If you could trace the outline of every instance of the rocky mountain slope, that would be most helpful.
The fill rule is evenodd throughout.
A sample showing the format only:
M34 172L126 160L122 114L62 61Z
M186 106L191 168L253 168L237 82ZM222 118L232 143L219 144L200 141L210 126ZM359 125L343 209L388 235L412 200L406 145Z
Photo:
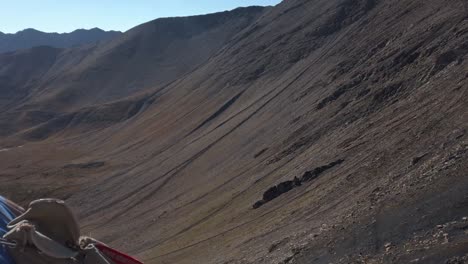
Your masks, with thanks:
M96 28L87 30L83 29L76 30L72 32L59 34L60 33L47 33L32 29L26 29L13 34L7 34L0 32L0 53L10 52L22 49L26 49L39 46L51 46L57 48L66 48L108 40L117 37L123 33L116 31L106 31Z
M34 125L43 121L42 116L53 117L61 116L65 112L77 111L84 107L89 107L125 98L139 92L159 89L192 71L212 56L222 47L239 31L251 23L263 12L264 8L254 7L246 9L241 9L209 15L174 19L170 18L160 19L144 24L130 30L120 38L108 42L71 49L61 49L42 47L0 55L0 72L1 88L0 109L6 113L0 119L0 134L10 134L16 130L10 127L24 128L23 123ZM26 121L18 112L27 114Z
M51 196L66 199L78 212L84 232L137 255L147 263L458 263L468 255L467 136L468 122L468 7L464 0L286 0L274 8L250 8L206 16L157 20L133 29L114 41L92 47L36 52L32 50L4 57L0 76L11 81L1 105L5 109L0 116L2 132L0 156L0 192L23 203L38 197ZM27 68L21 59L38 54L49 57L39 62L52 66ZM22 70L27 78L12 78Z

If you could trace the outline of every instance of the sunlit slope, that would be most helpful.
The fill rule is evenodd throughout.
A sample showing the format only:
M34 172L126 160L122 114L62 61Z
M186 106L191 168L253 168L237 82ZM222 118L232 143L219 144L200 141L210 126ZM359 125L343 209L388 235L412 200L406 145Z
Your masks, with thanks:
M266 11L241 28L211 56L192 71L176 78L173 82L117 101L71 111L72 117L45 122L9 137L9 141L20 140L25 146L0 152L0 165L5 176L1 191L24 200L46 195L63 197L76 208L86 233L138 255L149 263L345 263L365 257L378 262L403 262L417 256L404 250L418 231L424 234L436 226L462 217L467 208L466 198L467 106L467 39L466 6L463 1L350 1L306 1L290 0ZM253 209L254 203L265 198L266 191L282 183L313 174L321 167L341 161L288 191L277 195L257 209ZM465 239L454 234L454 238L436 252L429 246L425 254L444 260L459 254L466 254ZM118 72L109 75L117 79L124 75ZM129 68L138 66L129 60ZM390 242L394 251L386 251Z

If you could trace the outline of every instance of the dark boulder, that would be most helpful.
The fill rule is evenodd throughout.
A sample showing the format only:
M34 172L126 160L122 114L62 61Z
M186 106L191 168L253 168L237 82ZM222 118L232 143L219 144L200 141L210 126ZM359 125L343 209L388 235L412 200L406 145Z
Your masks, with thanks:
M302 182L305 182L313 180L318 177L318 174L315 173L315 171L306 171L303 175L301 179Z
M270 201L276 198L280 195L277 186L274 186L270 188L265 192L264 192L263 196L263 200L267 202L268 201Z
M295 176L293 180L289 181L282 182L275 186L269 188L263 195L263 199L255 203L252 207L256 209L260 207L266 203L293 189L302 185L303 183L314 180L319 177L322 173L344 162L345 160L341 159L324 166L318 167L311 171L306 171L301 178L296 177Z
M257 209L261 207L265 202L263 200L259 200L261 201L257 201L253 206L252 205L253 209Z
M301 180L297 177L295 177L293 181L294 181L294 185L297 186L297 187L302 185L302 184Z
M278 185L277 186L278 191L279 195L280 195L289 191L293 189L294 187L294 182L292 181L285 181L287 182L283 182Z

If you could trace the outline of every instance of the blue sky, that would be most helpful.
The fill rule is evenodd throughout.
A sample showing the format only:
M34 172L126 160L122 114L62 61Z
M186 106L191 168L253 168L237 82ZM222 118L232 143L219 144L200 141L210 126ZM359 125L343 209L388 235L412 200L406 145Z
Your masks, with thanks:
M0 31L6 33L13 33L26 28L33 28L47 32L69 32L79 28L88 28L98 27L107 30L119 30L124 31L142 23L161 17L182 16L211 13L219 11L229 10L240 6L261 5L277 5L281 0L0 0L0 6L2 10L0 18Z

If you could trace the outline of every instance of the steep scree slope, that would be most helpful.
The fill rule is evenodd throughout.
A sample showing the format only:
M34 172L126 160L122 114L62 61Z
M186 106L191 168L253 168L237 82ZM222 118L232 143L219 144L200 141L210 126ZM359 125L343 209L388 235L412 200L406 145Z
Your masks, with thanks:
M468 188L467 168L468 14L465 0L320 0L310 1L288 0L262 14L232 36L216 53L194 70L167 85L122 101L83 110L57 133L0 151L1 191L23 202L41 196L56 196L64 198L78 211L85 233L138 255L148 263L405 263L438 263L460 259L467 253L467 230ZM253 205L272 187L315 171L322 172L254 210ZM96 119L97 107L108 107L120 103L124 112L106 126L96 125L93 120L109 119L110 113ZM125 103L131 100L141 103L133 110ZM125 71L107 75L124 79ZM319 168L339 160L339 164L324 170ZM128 67L136 67L130 59Z

